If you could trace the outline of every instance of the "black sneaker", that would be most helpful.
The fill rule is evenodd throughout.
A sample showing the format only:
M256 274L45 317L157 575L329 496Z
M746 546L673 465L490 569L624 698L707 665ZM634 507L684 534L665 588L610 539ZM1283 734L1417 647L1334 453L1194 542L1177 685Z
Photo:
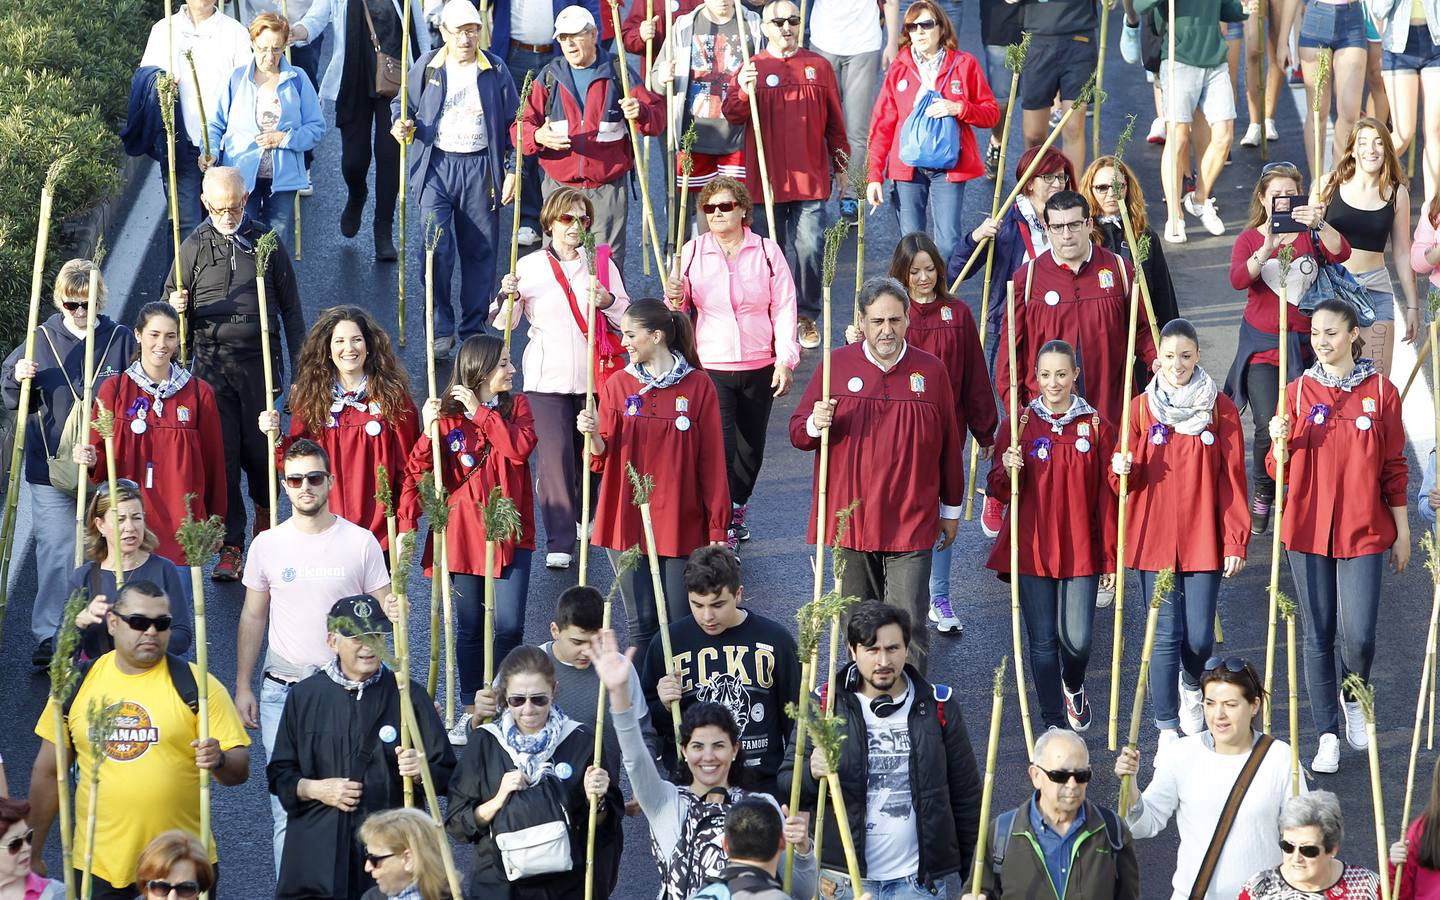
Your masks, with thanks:
M54 643L52 638L46 638L38 643L32 653L31 665L38 669L43 669L49 666L53 656L54 650Z
M993 181L997 178L999 170L1000 154L1000 148L998 144L993 141L988 143L984 159L984 167L987 178Z
M1273 499L1262 495L1257 492L1252 496L1251 513L1251 535L1262 535L1268 531L1272 507Z

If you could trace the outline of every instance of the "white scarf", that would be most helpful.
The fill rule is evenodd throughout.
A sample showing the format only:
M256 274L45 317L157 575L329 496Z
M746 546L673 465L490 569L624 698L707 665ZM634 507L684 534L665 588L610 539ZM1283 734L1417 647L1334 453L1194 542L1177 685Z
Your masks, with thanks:
M1163 376L1157 376L1150 381L1145 391L1152 413L1159 422L1183 434L1196 436L1207 430L1213 419L1213 410L1218 394L1218 386L1204 369L1197 366L1187 384L1177 388L1171 388L1164 381Z

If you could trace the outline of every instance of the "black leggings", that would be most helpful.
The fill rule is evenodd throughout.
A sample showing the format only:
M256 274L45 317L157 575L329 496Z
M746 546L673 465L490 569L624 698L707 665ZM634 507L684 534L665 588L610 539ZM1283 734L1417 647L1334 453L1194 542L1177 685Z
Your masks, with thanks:
M370 100L371 110L338 124L342 141L341 172L350 195L361 198L368 194L367 179L373 157L375 164L375 223L393 223L396 199L398 195L400 150L398 144L390 134L391 116L389 101L381 97Z
M747 503L754 489L763 460L768 426L773 400L772 379L775 366L748 371L708 371L716 391L721 415L729 491L732 502L739 505Z
M1269 434L1269 422L1275 414L1279 396L1279 369L1277 365L1252 363L1246 371L1246 388L1249 400L1249 408L1254 430L1252 445L1252 455L1255 493L1269 500L1273 500L1275 493L1275 481L1267 474L1265 461L1272 444Z

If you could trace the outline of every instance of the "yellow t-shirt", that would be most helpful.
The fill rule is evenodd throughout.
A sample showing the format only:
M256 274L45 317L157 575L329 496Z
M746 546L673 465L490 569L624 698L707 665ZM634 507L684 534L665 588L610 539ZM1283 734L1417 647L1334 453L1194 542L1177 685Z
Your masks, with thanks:
M74 805L77 814L73 856L77 868L82 864L87 845L84 823L89 801L89 783L95 755L87 739L89 710L92 698L120 707L118 724L106 746L105 757L100 766L94 874L112 884L125 885L134 880L136 859L151 839L168 830L180 829L199 834L199 774L190 742L198 738L197 719L176 691L165 661L142 674L128 675L118 669L113 651L95 661L71 705L68 729L79 776ZM213 675L208 676L209 732L225 750L251 744L229 694ZM36 725L35 733L44 740L55 742L52 698Z

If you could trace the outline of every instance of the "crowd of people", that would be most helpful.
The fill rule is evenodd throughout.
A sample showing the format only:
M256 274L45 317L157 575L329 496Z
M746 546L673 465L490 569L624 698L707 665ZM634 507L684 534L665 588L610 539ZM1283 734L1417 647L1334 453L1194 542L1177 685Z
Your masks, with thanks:
M931 898L959 875L969 900L1043 897L1172 897L1374 900L1392 878L1402 899L1440 891L1440 775L1379 873L1340 859L1344 821L1336 795L1310 785L1374 739L1349 676L1370 679L1384 571L1410 563L1410 503L1432 525L1439 500L1432 452L1418 494L1410 486L1394 347L1421 339L1420 275L1440 289L1440 114L1439 4L1189 0L1124 0L1120 55L1154 82L1165 226L1152 225L1139 175L1115 154L1087 161L1087 103L1103 40L1094 0L981 0L981 57L960 50L958 5L940 0L682 0L615 7L593 1L186 0L154 26L132 85L127 146L165 158L156 79L178 79L177 162L161 167L182 236L163 291L125 324L104 316L105 282L88 259L67 261L53 281L53 313L3 362L3 399L24 421L23 475L37 548L32 664L53 676L26 799L0 797L0 898L162 898L255 892L222 882L209 794L249 780L253 729L264 747L277 898L403 899L636 897L620 883L626 815L643 815L664 898ZM982 821L986 784L957 691L928 666L936 640L963 631L951 554L966 503L979 505L987 568L1012 588L1039 728L1029 756L1030 799ZM398 202L423 221L434 312L424 343L449 380L421 399L374 308L391 289L306 319L299 292L300 199L329 177L312 165L328 121L340 132L344 238L371 220L376 266L394 262ZM747 603L741 570L774 402L795 391L789 444L814 458L808 541L834 548L838 669L827 682L790 626ZM1305 119L1306 164L1265 164L1232 247L1229 283L1244 296L1236 355L1223 379L1210 375L1170 264L1190 216L1215 237L1227 232L1214 189L1232 152L1242 60L1249 120L1241 148L1279 139L1272 103L1291 67L1328 115ZM1313 754L1264 732L1267 678L1251 660L1216 655L1219 593L1273 526L1296 588ZM1147 784L1134 746L1107 763L1123 783L1121 810L1091 796L1091 632L1130 569L1160 599L1146 685L1158 747ZM826 226L890 206L902 234L883 273L859 284L838 346L824 330ZM406 578L411 553L446 601L427 684L409 672ZM205 636L201 574L245 586L237 633ZM1014 181L1014 204L976 222L963 216L967 185ZM1142 874L1135 846L1173 822L1180 842L1172 870ZM609 625L610 600L593 586L601 548L615 574L629 644ZM532 561L543 538L545 568L580 577L557 597L532 596ZM236 647L233 684L191 658L207 639ZM641 190L641 228L626 227L646 160L664 167L665 199ZM184 519L220 519L214 554L177 533ZM501 210L514 204L514 240L528 251L505 273ZM47 879L43 852L58 823L66 883ZM1020 140L1009 172L1001 126L1018 100ZM656 297L632 291L640 259L658 266ZM1422 142L1420 191L1412 202L1404 155ZM549 641L534 644L524 625L536 607L549 616ZM80 429L90 392L114 427ZM802 356L823 346L826 364L797 386ZM459 708L438 703L438 683L458 677ZM836 713L826 741L812 717Z

